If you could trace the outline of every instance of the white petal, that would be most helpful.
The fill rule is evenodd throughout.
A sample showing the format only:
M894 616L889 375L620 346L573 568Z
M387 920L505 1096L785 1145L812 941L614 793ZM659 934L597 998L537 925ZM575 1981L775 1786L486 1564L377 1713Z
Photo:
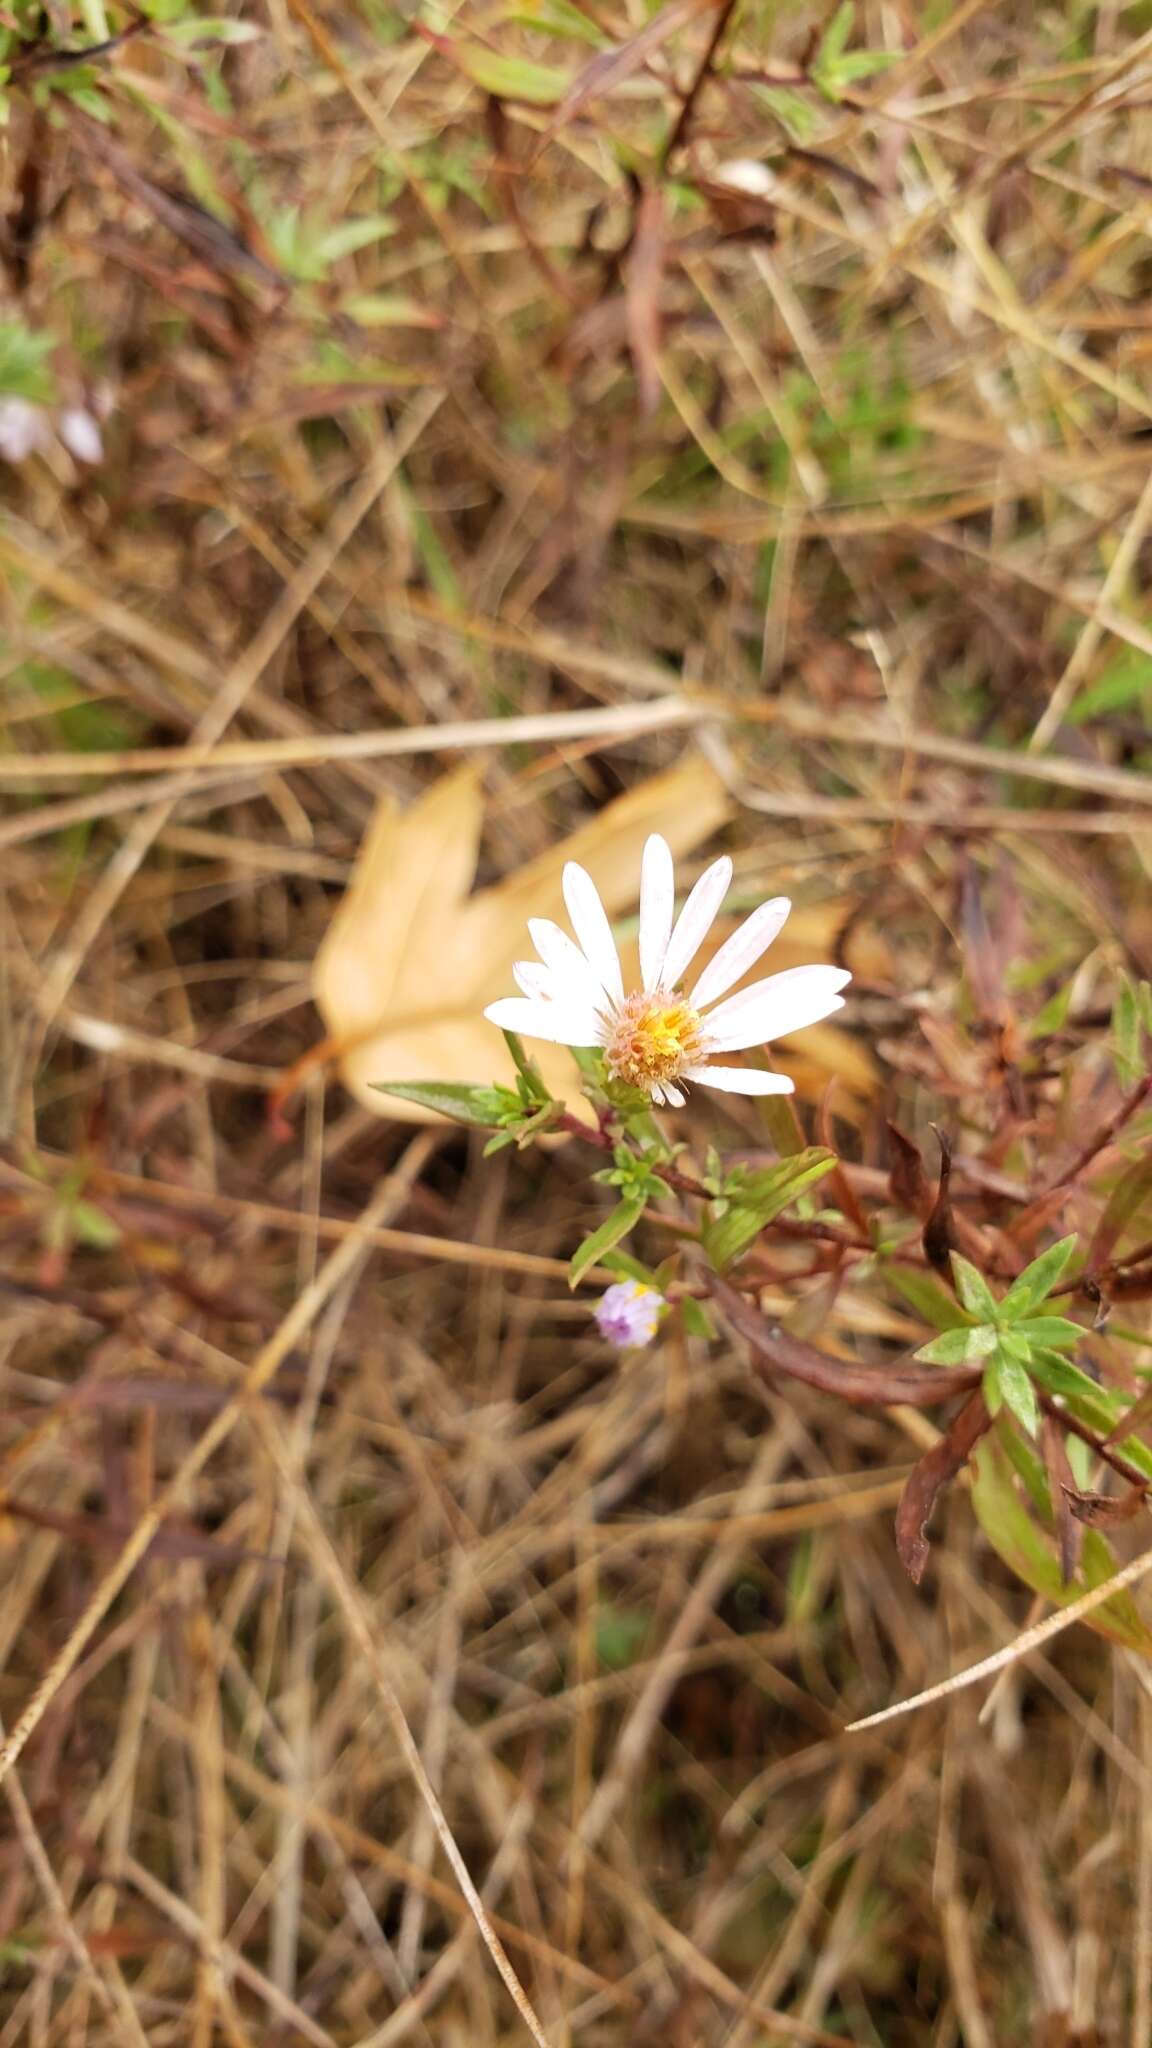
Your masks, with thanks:
M709 1014L705 1022L705 1041L708 1052L732 1051L760 1045L818 1022L844 1005L838 991L852 978L847 971L831 966L812 965L791 969L756 983L727 1000Z
M781 897L762 904L739 927L720 948L689 995L689 1004L699 1010L726 993L761 957L777 936L788 916L791 906L789 899Z
M724 1092L740 1093L752 1096L780 1095L792 1093L795 1085L789 1077L752 1068L727 1067L716 1065L685 1070L685 1078Z
M684 1106L685 1098L683 1092L678 1088L670 1084L665 1084L665 1099L668 1104L678 1108Z
M536 962L516 962L512 969L513 978L525 996L531 999L549 1002L557 1000L557 988L556 983L548 968Z
M679 983L712 923L731 882L733 862L725 855L711 865L700 877L686 901L671 937L662 972L662 984L672 990Z
M674 901L674 871L671 850L662 836L654 834L647 841L644 848L641 871L639 925L639 948L642 984L645 991L651 991L659 985L672 928Z
M595 972L571 937L558 925L551 920L536 918L528 921L529 932L541 960L552 973L557 986L561 987L593 1009L599 1006L605 992Z
M565 1003L547 1003L536 1000L510 997L501 999L485 1008L484 1016L503 1030L553 1043L579 1047L592 1047L600 1042L600 1026L594 1014Z
M665 1094L663 1086L659 1083L654 1081L649 1084L649 1092L652 1100L659 1106L663 1106L665 1101Z
M603 988L617 1001L623 1000L623 984L619 960L608 919L593 881L580 865L570 862L563 869L563 890L566 905L580 948Z

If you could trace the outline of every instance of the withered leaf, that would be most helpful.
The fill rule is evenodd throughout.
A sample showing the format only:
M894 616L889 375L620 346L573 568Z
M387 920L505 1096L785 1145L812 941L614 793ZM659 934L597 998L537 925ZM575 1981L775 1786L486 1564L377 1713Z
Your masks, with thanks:
M1121 1526L1133 1520L1148 1507L1147 1491L1133 1486L1124 1495L1114 1496L1081 1491L1068 1484L1064 1489L1070 1511L1077 1523L1091 1527L1104 1529Z
M590 104L632 76L667 39L696 15L715 4L715 0L671 0L633 35L612 48L598 53L585 64L565 93L550 120L545 139L551 136Z
M854 1405L891 1405L934 1406L957 1394L970 1392L981 1378L981 1367L936 1368L899 1360L888 1366L869 1366L831 1356L787 1332L764 1316L745 1296L715 1274L705 1273L702 1279L732 1328L746 1340L760 1364L769 1369L766 1379L779 1374L796 1379Z
M635 230L626 268L625 305L628 340L635 370L642 416L651 416L659 402L662 388L660 374L661 316L660 296L665 263L667 225L664 193L656 185L644 189L637 210Z
M930 1264L948 1278L950 1274L950 1254L956 1245L952 1219L950 1184L952 1168L952 1150L950 1140L938 1129L936 1133L941 1151L941 1163L937 1193L930 1213L925 1223L922 1238L923 1249Z
M920 1149L895 1123L888 1121L886 1127L891 1143L891 1161L889 1171L889 1192L895 1205L909 1214L925 1219L932 1211L933 1199Z
M919 1584L930 1552L925 1529L939 1494L964 1468L972 1451L992 1422L979 1389L971 1395L938 1441L918 1461L909 1476L897 1509L895 1528L898 1553L914 1583Z

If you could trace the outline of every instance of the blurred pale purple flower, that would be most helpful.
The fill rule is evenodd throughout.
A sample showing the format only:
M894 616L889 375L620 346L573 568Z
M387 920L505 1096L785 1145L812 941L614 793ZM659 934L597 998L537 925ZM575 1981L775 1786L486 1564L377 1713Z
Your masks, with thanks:
M32 452L42 452L52 444L52 429L49 415L44 407L19 397L0 398L0 458L14 464L22 463Z
M59 438L74 458L86 464L94 465L102 462L104 451L100 427L92 412L80 405L63 409L58 416L57 427Z
M0 459L14 465L22 463L34 454L47 454L57 441L80 463L97 466L104 458L103 441L99 422L94 412L81 405L65 407L54 415L49 408L20 397L11 396L0 399Z
M632 1279L613 1284L601 1299L594 1312L601 1334L607 1341L620 1348L638 1347L648 1344L655 1335L661 1317L667 1305L664 1297L655 1289Z

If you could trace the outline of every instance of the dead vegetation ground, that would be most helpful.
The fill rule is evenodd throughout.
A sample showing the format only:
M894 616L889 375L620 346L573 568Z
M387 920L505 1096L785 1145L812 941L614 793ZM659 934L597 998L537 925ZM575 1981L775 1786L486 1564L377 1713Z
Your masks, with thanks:
M824 1114L866 1192L886 1185L891 1117L932 1157L933 1120L978 1164L979 1227L1001 1226L1112 1112L1110 1019L1120 971L1151 973L1148 551L1152 24L1146 6L877 3L837 17L814 7L481 2L426 11L259 0L208 32L175 3L138 16L91 1L8 12L3 390L45 409L46 445L3 469L3 1334L0 1715L28 1741L4 1779L0 1853L0 2048L511 2046L538 2026L552 2047L1147 2048L1152 2038L1152 1698L1141 1657L1076 1627L995 1684L860 1737L844 1725L998 1648L1046 1607L996 1557L956 1488L918 1590L896 1557L891 1513L933 1422L753 1380L742 1345L672 1335L623 1364L597 1343L564 1264L598 1207L576 1147L482 1160L478 1142L393 1121L345 1085L312 999L312 967L379 799L407 808L468 752L484 770L480 882L497 883L678 763L687 777L653 823L735 854L739 903L782 889L858 974L846 1038L795 1060L807 1130ZM771 1279L802 1336L875 1361L925 1335L914 1314L860 1270L780 1246ZM515 2011L416 1784L424 1770L533 2017ZM408 1052L459 1002L453 946L436 943ZM686 1143L763 1146L756 1113L693 1108ZM1140 1116L1098 1153L1063 1227L1094 1227L1093 1175L1148 1141ZM79 460L55 431L67 406L101 419L102 459ZM1144 1304L1133 1283L1122 1318L1138 1373Z

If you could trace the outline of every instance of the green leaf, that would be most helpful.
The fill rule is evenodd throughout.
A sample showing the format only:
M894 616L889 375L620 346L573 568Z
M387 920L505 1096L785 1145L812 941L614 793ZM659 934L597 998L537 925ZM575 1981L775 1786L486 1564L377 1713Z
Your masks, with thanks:
M603 1668L616 1671L625 1669L635 1661L649 1632L650 1618L644 1611L623 1607L610 1600L602 1600L597 1607L595 1621L595 1645L597 1660Z
M317 235L314 244L316 252L325 264L331 263L391 236L396 230L397 223L395 217L385 213L352 218L335 224Z
M999 1303L986 1281L975 1266L956 1252L951 1253L951 1263L959 1297L965 1309L985 1322L996 1321L999 1311Z
M443 36L429 34L428 38L458 69L484 92L497 97L544 106L556 105L563 97L569 82L566 72L517 57L492 52L474 44L464 44Z
M900 53L871 50L862 50L845 53L826 75L833 86L838 87L889 68L901 61Z
M400 1098L431 1110L462 1124L489 1128L505 1121L510 1105L514 1112L519 1106L510 1091L488 1086L433 1082L397 1082L371 1084L375 1091Z
M997 1344L998 1332L994 1325L983 1324L946 1331L917 1350L914 1357L924 1362L949 1366L956 1366L976 1363L991 1355Z
M569 1050L582 1076L592 1087L601 1087L607 1079L607 1067L603 1052L597 1047L581 1048L572 1046Z
M1029 1436L1035 1437L1039 1424L1039 1406L1035 1390L1025 1364L1009 1347L999 1344L985 1375L985 1398L991 1412L995 1414L1002 1404L1021 1424Z
M1116 711L1138 703L1152 690L1152 661L1146 653L1126 645L1102 670L1094 683L1079 695L1064 713L1067 723L1079 724L1100 714Z
M704 1304L691 1297L683 1297L678 1305L684 1328L688 1334L704 1339L710 1340L715 1338L717 1334L715 1323Z
M754 88L755 97L763 102L785 131L802 145L812 141L820 133L821 119L811 105L797 93L784 88L763 86Z
M1060 1398L1068 1412L1100 1436L1110 1435L1122 1422L1131 1402L1129 1394L1103 1388L1079 1367L1059 1352L1045 1347L1037 1347L1032 1353L1030 1367L1033 1378L1048 1392ZM1117 1444L1127 1461L1152 1479L1152 1448L1139 1436L1132 1436Z
M622 1277L634 1279L643 1286L664 1293L657 1276L652 1269L626 1251L615 1249L603 1254L600 1261L607 1270Z
M855 20L855 0L842 0L820 42L812 69L824 69L836 63L846 49Z
M165 40L181 46L195 48L203 45L220 44L237 45L250 42L261 37L265 32L259 24L220 17L191 16L183 20L177 20L168 24L165 31Z
M1087 1333L1082 1326L1065 1317L1044 1315L1016 1322L1013 1326L1017 1334L1026 1340L1029 1346L1047 1345L1058 1349L1063 1346L1079 1344Z
M482 1157L488 1158L517 1143L517 1133L513 1130L499 1130L486 1143L483 1148Z
M1028 1027L1029 1039L1042 1039L1061 1030L1066 1023L1075 987L1075 980L1069 980L1053 994L1034 1017Z
M400 294L354 294L342 300L341 311L362 326L378 328L395 326L425 328L435 327L439 324L436 316L414 299Z
M20 397L34 403L52 403L56 395L55 384L47 362L57 344L54 334L34 332L22 319L0 320L0 396Z
M1142 1052L1143 1029L1137 988L1127 974L1122 974L1113 1007L1111 1023L1114 1048L1113 1057L1118 1078L1122 1087L1131 1088L1145 1070Z
M868 76L900 61L899 53L868 50L849 51L847 47L855 20L854 0L843 0L821 41L809 73L812 82L825 98L836 101L843 87L856 79Z
M568 38L598 46L607 40L597 25L568 0L522 0L522 4L511 6L501 17L508 22L561 38Z
M1080 1420L1103 1435L1109 1434L1123 1411L1123 1400L1102 1387L1076 1364L1061 1353L1044 1346L1037 1346L1031 1351L1030 1365L1035 1378L1049 1393L1061 1397Z
M921 1269L893 1262L883 1267L885 1276L894 1291L914 1310L921 1320L939 1330L969 1327L965 1313L935 1277Z
M514 1063L531 1099L542 1106L551 1103L552 1097L538 1067L524 1049L521 1040L515 1033L504 1031L502 1034Z
M980 1443L972 1457L972 1501L977 1518L994 1550L1025 1584L1061 1608L1109 1576L1117 1567L1110 1549L1096 1531L1086 1530L1082 1574L1065 1584L1052 1533L1036 1525L1017 1492L1005 1445L992 1433ZM1152 1656L1152 1636L1129 1593L1119 1593L1085 1618L1086 1625L1148 1657Z
M777 1165L759 1172L737 1171L724 1183L722 1213L709 1212L704 1221L701 1239L704 1251L715 1269L722 1272L752 1243L760 1231L800 1195L824 1177L836 1163L835 1154L823 1147L810 1147L781 1160Z
M1059 1241L1034 1260L1014 1282L1000 1304L1000 1317L1007 1322L1023 1320L1046 1298L1062 1276L1077 1247L1077 1239L1074 1233Z
M620 1201L600 1227L585 1240L574 1255L569 1266L569 1286L575 1288L586 1271L598 1263L604 1253L612 1249L628 1234L638 1221L646 1205L646 1195L632 1195Z
M116 1223L96 1206L84 1200L77 1200L71 1204L68 1214L72 1233L76 1240L97 1249L109 1249L120 1242L122 1234Z

